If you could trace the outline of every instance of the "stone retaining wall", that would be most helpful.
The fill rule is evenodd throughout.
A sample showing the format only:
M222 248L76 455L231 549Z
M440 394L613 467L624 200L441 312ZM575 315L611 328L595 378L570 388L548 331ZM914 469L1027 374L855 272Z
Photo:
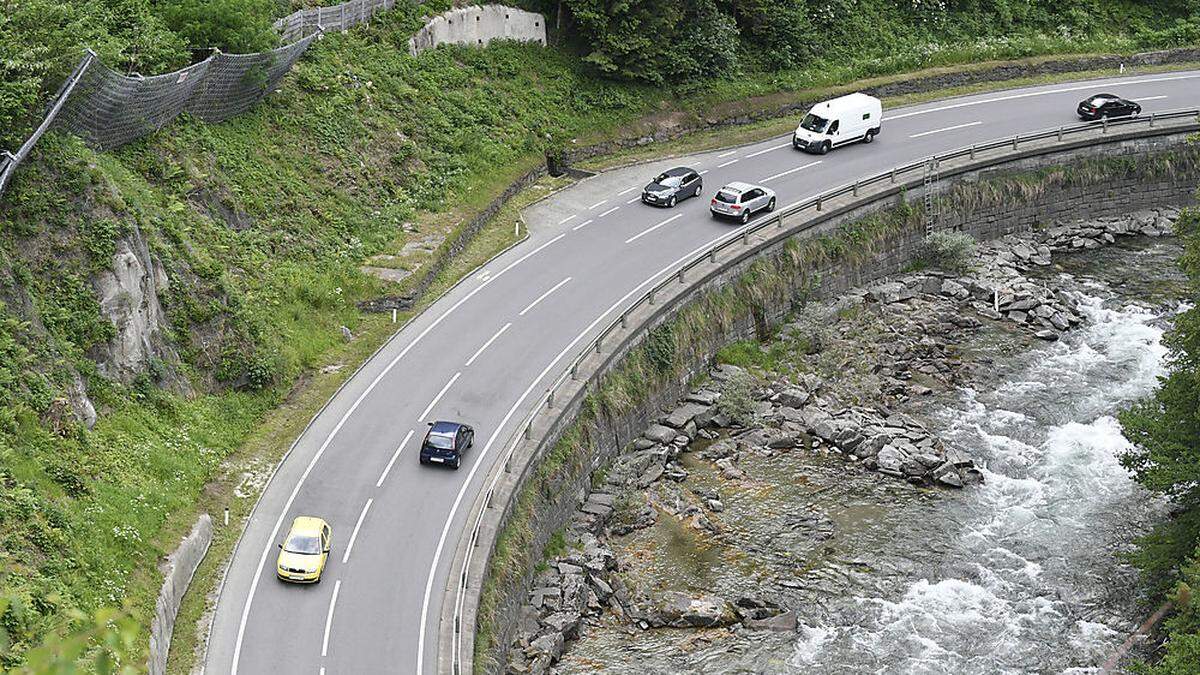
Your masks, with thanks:
M965 203L946 205L939 227L960 229L983 241L1063 218L1094 218L1119 215L1145 207L1191 204L1200 172L1200 161L1180 162L1180 169L1143 177L1131 172L1138 161L1198 152L1182 146L1184 135L1178 134L1049 151L1014 153L1010 160L948 176L937 186L946 200L962 196ZM720 336L697 347L690 366L675 381L649 394L637 407L614 419L599 414L587 431L595 446L565 460L564 469L544 479L535 497L532 520L521 525L534 533L527 550L532 562L524 575L498 591L492 619L495 645L476 669L494 672L504 661L504 650L511 641L514 620L533 579L532 563L552 534L568 522L580 502L591 471L613 457L686 392L689 378L708 368L715 352L725 344L754 336L783 320L805 297L828 297L851 287L896 274L920 258L925 228L911 227L890 237L883 249L856 262L835 261L805 274L803 288L795 287L789 297L770 301L755 315L737 316ZM519 449L512 462L518 467L500 483L495 497L503 511L496 523L485 523L477 546L488 550L512 515L512 502L536 472L536 468L576 420L589 390L602 386L604 375L620 366L626 354L639 345L651 329L672 319L684 308L725 285L740 282L742 274L759 260L784 254L789 239L811 239L876 214L893 210L905 204L904 185L884 193L866 196L821 215L816 224L790 237L784 232L746 250L692 286L630 320L634 328L598 362L579 374L584 382L550 414L535 418L527 449ZM1112 169L1085 183L1052 182L1018 200L977 200L975 207L953 187L980 183L1009 174L1026 174L1054 167L1078 168L1101 160ZM463 614L468 626L476 626L475 606ZM481 574L480 564L478 555L472 559L472 575ZM468 628L462 633L472 639L475 633Z
M413 56L442 44L455 44L483 46L496 39L507 39L539 43L543 46L547 44L545 18L540 14L502 5L475 5L452 9L431 19L409 41L409 52Z
M151 627L147 668L150 675L161 675L165 673L173 630L178 610L195 571L204 558L212 541L213 529L211 518L208 514L202 514L180 545L163 563L164 582L159 594Z

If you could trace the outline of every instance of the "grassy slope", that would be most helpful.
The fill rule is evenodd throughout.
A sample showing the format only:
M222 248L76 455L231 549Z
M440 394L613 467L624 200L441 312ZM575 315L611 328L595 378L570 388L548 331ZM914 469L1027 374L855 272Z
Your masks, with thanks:
M0 623L15 644L0 660L6 667L71 609L128 602L137 618L147 623L159 582L155 564L194 520L195 505L217 506L203 491L227 457L243 460L248 438L268 457L277 456L291 436L254 430L288 395L300 375L332 358L358 358L370 351L342 345L339 325L378 342L390 329L356 312L353 302L379 292L380 285L356 271L364 256L398 251L415 236L444 233L540 157L546 139L601 138L651 113L678 110L700 113L722 102L910 67L1059 50L1086 51L1096 43L1039 37L853 63L836 69L818 65L769 77L738 78L677 101L657 90L598 81L565 52L502 44L485 50L443 49L412 59L404 44L420 20L413 9L401 9L352 34L328 36L314 47L276 95L245 116L213 127L184 120L158 135L111 154L96 154L71 139L48 137L0 204L0 483L0 553L5 571L0 593L12 600ZM86 352L112 335L87 287L90 272L107 266L116 239L137 226L173 280L164 301L183 360L180 370L202 394L182 397L156 388L154 374L128 387L98 377ZM56 421L50 413L73 368L83 373L103 418L94 431ZM211 216L202 202L241 214L250 227L238 232ZM304 410L280 424L293 431ZM226 384L265 384L229 390Z

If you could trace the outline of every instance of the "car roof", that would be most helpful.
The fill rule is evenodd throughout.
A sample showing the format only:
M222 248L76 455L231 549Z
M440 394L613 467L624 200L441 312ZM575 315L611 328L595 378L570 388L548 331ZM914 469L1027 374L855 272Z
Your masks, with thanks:
M326 523L323 519L317 517L307 516L301 516L294 519L291 527L291 531L297 533L308 533L315 534L319 533Z
M659 175L676 176L682 176L694 171L690 168L686 167L675 167L664 172Z
M455 434L463 425L461 423L444 421L435 421L431 427L430 432L436 434Z
M1089 100L1104 99L1117 101L1122 100L1120 97L1113 94L1107 93L1099 93L1089 97Z

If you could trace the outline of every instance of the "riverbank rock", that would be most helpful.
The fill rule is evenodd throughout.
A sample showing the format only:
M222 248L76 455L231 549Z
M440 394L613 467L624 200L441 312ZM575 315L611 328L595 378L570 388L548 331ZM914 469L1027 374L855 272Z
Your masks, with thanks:
M730 604L723 599L716 596L691 596L681 592L669 591L661 594L656 600L654 605L645 614L644 619L650 626L659 627L685 628L726 626L738 622Z

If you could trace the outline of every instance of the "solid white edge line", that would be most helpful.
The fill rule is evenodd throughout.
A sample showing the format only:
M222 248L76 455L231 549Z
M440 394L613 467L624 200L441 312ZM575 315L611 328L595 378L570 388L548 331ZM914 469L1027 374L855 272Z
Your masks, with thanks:
M608 202L610 200L606 199L598 202L588 207L589 210L592 210Z
M474 476L496 439L526 398L551 369L582 339L592 331L601 320L625 302L636 293L659 277L707 248L712 246L724 239L740 235L740 227L729 233L720 236L686 254L648 278L612 305L600 315L557 355L529 386L513 405L495 429L483 449L478 460L474 462L456 497L442 531L426 583L422 605L417 654L417 667L415 672L419 675L423 674L423 659L430 599L434 580L448 533L466 491L471 484Z
M334 611L340 588L341 581L339 578L335 583L327 614L321 653L322 657L327 657L328 645Z
M982 121L972 121L974 122L965 123L927 131L909 135L909 138L919 138L939 133L977 126L982 124Z
M562 225L577 217L576 215L572 215L565 218L557 224Z
M578 225L573 227L571 231L576 231L581 229L595 221L592 218Z
M369 509L373 502L373 498L369 498L366 502L354 527L342 559L343 564L347 564L361 527Z
M629 244L643 236L679 218L683 217L684 214L680 213L665 220L625 240L624 244Z
M717 165L716 169L717 168L723 168L731 165L738 162L740 160L736 159L733 159L733 160Z
M639 189L640 186L635 186L626 189L618 193L618 197L626 194L632 191Z
M390 460L381 474L376 484L376 488L380 488L386 479L395 462L396 462L402 451L414 434L414 430L409 430L401 443L397 447Z
M566 278L542 294L522 310L519 314L519 316L523 316L554 292L570 281L571 281L572 277L566 277Z
M434 407L441 399L450 388L461 375L461 370L454 375L431 401L422 414L418 417L418 421L424 421Z
M620 206L616 206L598 215L597 218L601 218L606 216L618 210L619 210Z
M493 281L529 258L566 236L563 232L509 264L489 279L480 284L440 315L424 329L398 354L388 364L372 381L343 415L310 461L285 503L266 543L255 571L239 623L230 673L236 675L240 660L240 652L250 611L263 570L283 522L304 482L340 430L365 399L402 358L447 317Z
M507 323L501 328L476 351L464 365L470 367L474 361L497 339L512 325L512 322Z
M817 160L773 175L762 179L759 182L765 183L799 171L820 164L824 160Z
M1200 74L1185 74L1173 76L1138 78L1112 81L1094 81L1084 84L1050 90L1021 93L963 102L927 109L898 114L893 116L884 115L883 122L936 112L1010 100L1096 89L1098 86L1111 87L1124 86L1200 78Z
M791 147L793 143L789 142L787 143L772 147L749 154L745 156L747 159L759 156L766 153L779 149Z

